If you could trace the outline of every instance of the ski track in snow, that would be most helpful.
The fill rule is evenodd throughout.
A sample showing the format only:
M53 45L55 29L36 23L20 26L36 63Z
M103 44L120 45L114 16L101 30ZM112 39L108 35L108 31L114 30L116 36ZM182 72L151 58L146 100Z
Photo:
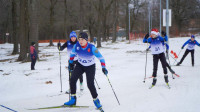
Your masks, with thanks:
M166 85L164 81L164 76L161 64L159 61L157 85L151 89L148 89L152 82L152 79L146 79L146 83L143 83L145 62L145 49L147 48L147 44L142 43L141 39L128 45L128 41L118 42L114 43L108 42L107 43L103 42L102 46L99 50L106 60L106 65L109 73L108 75L112 85L116 93L121 105L119 106L106 77L103 74L101 69L100 62L96 58L96 79L101 89L96 88L99 95L98 97L102 104L105 112L198 112L200 109L200 75L199 71L200 67L200 49L197 45L195 48L195 66L191 67L191 55L188 54L181 66L172 66L172 69L181 77L175 77L173 80L171 74L168 70L169 82L171 89L167 89ZM90 106L89 108L79 109L70 109L66 108L43 110L26 110L28 109L61 105L69 99L69 95L65 94L64 93L69 88L68 76L68 72L66 68L68 58L65 50L61 53L62 67L62 71L63 93L60 92L60 67L58 50L56 46L52 47L47 47L48 44L40 44L39 50L41 51L39 55L41 60L36 62L36 70L32 71L30 69L30 62L27 63L15 62L19 55L11 55L13 44L0 44L0 60L11 59L4 62L0 62L0 70L0 104L8 107L19 112L99 112L95 108L89 91L86 85L86 79L84 73L84 93L81 97L77 98L77 105L84 106ZM189 36L184 38L170 38L169 44L170 46L170 51L173 50L178 54L184 42L188 40ZM147 70L147 77L151 77L153 67L152 56L150 52L148 53ZM10 110L0 107L0 112L11 112ZM184 54L186 47L180 54L178 61ZM77 83L77 92L79 92L79 80ZM52 84L45 84L46 81L52 81ZM196 37L196 41L200 42L200 37ZM175 61L170 57L171 65ZM6 73L10 75L5 75Z

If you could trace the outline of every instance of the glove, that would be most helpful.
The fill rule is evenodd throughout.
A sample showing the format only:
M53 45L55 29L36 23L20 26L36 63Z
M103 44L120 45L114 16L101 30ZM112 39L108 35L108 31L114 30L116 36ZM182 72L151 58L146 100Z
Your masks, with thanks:
M102 68L102 72L106 75L108 74L108 72L106 68Z
M33 56L33 59L35 59L35 56Z
M149 51L150 49L151 48L147 48L146 51Z
M184 49L184 47L183 45L181 49Z
M58 50L60 50L61 43L60 42L57 44Z
M145 39L148 39L149 35L149 34L148 32L145 36Z
M166 32L162 31L161 34L164 36L166 36Z
M68 69L69 71L73 71L74 67L74 64L69 63Z

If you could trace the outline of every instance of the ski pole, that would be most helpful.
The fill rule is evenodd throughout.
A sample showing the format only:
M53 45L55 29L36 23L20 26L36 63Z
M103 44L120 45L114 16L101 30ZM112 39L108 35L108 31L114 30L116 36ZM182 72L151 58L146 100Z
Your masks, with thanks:
M178 61L171 55L170 55L172 59L176 62Z
M69 69L69 101L70 99L71 94L70 96L71 91L70 83L71 81L71 71Z
M60 79L61 87L61 91L59 92L62 92L62 82L61 69L61 60L60 49L60 45L59 48L59 55L60 67ZM60 42L60 41L59 40L59 42Z
M146 74L147 62L147 49L146 51L146 55L145 68L145 75L143 83L144 82L145 84Z
M18 112L14 110L3 105L0 105L2 107L14 112Z
M180 54L182 50L182 48L179 52L178 56L178 58ZM173 64L174 66L175 62L175 60ZM178 59L177 57L176 61Z
M115 96L117 100L119 105L120 105L120 103L114 90L108 77L108 75L106 75L109 83Z
M96 80L96 79L95 77L95 81L98 87L99 90L100 88Z

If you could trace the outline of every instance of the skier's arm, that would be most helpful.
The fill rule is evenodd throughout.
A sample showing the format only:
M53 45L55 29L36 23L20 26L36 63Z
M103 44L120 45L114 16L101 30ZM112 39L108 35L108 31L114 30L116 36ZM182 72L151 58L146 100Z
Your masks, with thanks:
M195 39L195 44L199 46L200 46L200 45Z
M190 40L190 39L184 43L182 47L183 50L184 46L188 44Z
M60 41L57 46L58 46L58 50L63 51L67 46L68 45L66 41L61 47Z
M105 59L104 58L95 46L92 47L92 52L100 61L102 68L105 68L106 67L105 63Z
M167 43L168 39L168 37L167 34L164 38L164 42L165 40Z
M169 46L166 42L165 44L166 46L166 50L169 50Z
M72 64L73 64L74 57L75 57L77 53L76 53L75 49L76 45L74 45L71 53L70 52L70 56L69 63Z

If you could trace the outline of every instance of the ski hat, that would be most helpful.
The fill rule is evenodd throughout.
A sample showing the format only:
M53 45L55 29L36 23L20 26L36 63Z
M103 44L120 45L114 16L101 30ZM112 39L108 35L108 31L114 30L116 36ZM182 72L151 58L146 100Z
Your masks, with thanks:
M34 44L35 46L35 42L31 42L32 47Z
M76 32L72 31L70 34L70 40L72 37L76 37L77 38Z
M191 35L191 38L195 38L195 36L193 35Z
M87 42L88 40L88 36L86 32L82 32L79 34L79 38L82 38L86 40Z
M160 34L158 30L156 29L152 29L151 32L151 34L154 34L158 36Z

